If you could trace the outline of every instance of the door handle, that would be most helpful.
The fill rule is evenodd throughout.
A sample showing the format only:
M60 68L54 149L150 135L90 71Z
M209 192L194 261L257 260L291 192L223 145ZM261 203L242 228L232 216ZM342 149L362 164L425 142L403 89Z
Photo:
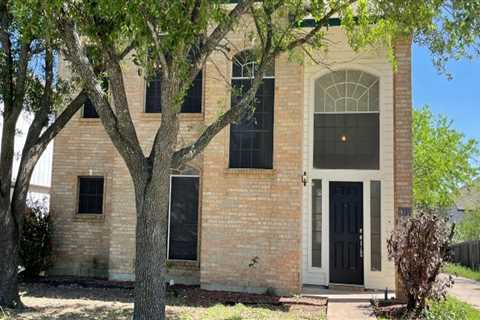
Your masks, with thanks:
M360 246L359 244L360 250L360 258L363 258L363 236L360 232L359 238Z

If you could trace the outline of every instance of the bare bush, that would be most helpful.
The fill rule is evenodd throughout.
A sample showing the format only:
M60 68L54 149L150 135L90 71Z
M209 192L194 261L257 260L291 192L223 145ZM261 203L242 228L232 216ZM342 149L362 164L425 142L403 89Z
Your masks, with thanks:
M407 305L408 311L415 311L419 312L425 308L427 299L432 299L437 300L445 298L446 290L453 282L451 278L439 278L442 266L446 261L449 246L453 237L454 225L450 228L445 218L431 210L427 209L418 209L415 215L401 220L395 230L387 241L387 247L390 260L394 260L397 272L406 294L408 300Z

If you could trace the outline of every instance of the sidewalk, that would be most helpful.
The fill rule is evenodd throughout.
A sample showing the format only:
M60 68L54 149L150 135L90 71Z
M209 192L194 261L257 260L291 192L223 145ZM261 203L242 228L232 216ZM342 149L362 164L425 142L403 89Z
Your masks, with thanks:
M384 295L382 292L364 291L353 291L330 289L326 289L322 287L314 286L307 286L303 288L302 296L319 296L328 298L327 313L327 320L370 320L377 319L373 314L370 302L371 299L382 299Z
M453 275L454 283L453 287L448 289L449 294L471 305L476 309L480 310L480 282L465 278L454 276Z

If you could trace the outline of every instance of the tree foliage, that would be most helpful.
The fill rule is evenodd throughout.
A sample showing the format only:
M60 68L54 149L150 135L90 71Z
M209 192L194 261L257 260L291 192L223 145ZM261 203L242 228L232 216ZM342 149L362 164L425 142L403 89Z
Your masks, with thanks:
M464 213L462 220L458 223L456 227L455 240L459 242L465 241L476 240L480 240L480 208L478 208L473 210L469 210Z
M479 157L478 143L473 139L467 140L463 134L452 128L451 121L443 116L434 116L428 106L414 111L413 118L413 146L414 150L413 175L413 191L415 204L432 208L447 208L452 206L462 187L471 185L479 172Z
M438 277L442 267L446 261L448 248L453 236L453 228L450 229L445 218L434 212L427 209L422 209L414 215L401 221L387 242L387 248L389 256L395 263L396 269L402 284L406 292L408 301L407 309L418 313L425 308L427 299L440 299L445 297L446 293L446 288L451 285L451 279L443 280Z

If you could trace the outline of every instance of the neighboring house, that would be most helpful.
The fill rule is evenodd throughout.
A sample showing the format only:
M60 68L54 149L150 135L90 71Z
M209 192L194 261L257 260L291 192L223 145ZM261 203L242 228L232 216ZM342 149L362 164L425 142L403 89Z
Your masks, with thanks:
M47 208L49 204L51 182L53 147L53 143L50 143L40 158L36 165L31 179L27 201L41 201ZM22 112L18 120L16 127L17 132L15 138L15 143L14 147L15 157L13 167L13 179L12 184L15 180L17 175L20 162L21 153L23 149L28 130L33 120L33 114L26 112ZM0 128L3 128L3 118L0 116ZM3 104L0 108L3 110ZM0 131L0 139L1 137L1 129ZM12 193L13 191L13 183L12 185Z
M477 178L471 188L464 187L460 190L460 194L455 202L454 207L450 209L448 213L451 222L458 223L463 219L465 212L472 211L470 210L480 209L480 178Z
M349 48L342 29L332 26L328 33L331 43L328 52L313 53L323 64L315 64L306 58L303 64L290 61L286 54L279 57L264 78L264 84L258 94L254 119L230 126L215 137L204 153L181 170L172 171L168 247L167 280L199 285L203 288L262 292L272 287L278 293L297 293L305 284L326 285L338 283L381 289L395 287L395 272L393 264L387 257L386 241L394 226L396 212L409 212L411 205L411 44L409 40L397 41L396 73L384 49L374 48L356 53ZM51 273L107 277L113 280L133 280L135 252L135 206L133 186L125 164L111 143L92 105L88 103L56 138L53 160L52 206L54 214L54 245L56 257ZM242 50L233 64L223 53L214 53L194 83L182 108L179 145L189 143L230 104L230 92L225 77L235 85L249 83L252 62ZM148 83L139 75L138 67L133 64L124 64L124 77L132 117L146 151L161 120L160 83L154 80ZM246 48L243 33L230 35L230 40L237 48Z

